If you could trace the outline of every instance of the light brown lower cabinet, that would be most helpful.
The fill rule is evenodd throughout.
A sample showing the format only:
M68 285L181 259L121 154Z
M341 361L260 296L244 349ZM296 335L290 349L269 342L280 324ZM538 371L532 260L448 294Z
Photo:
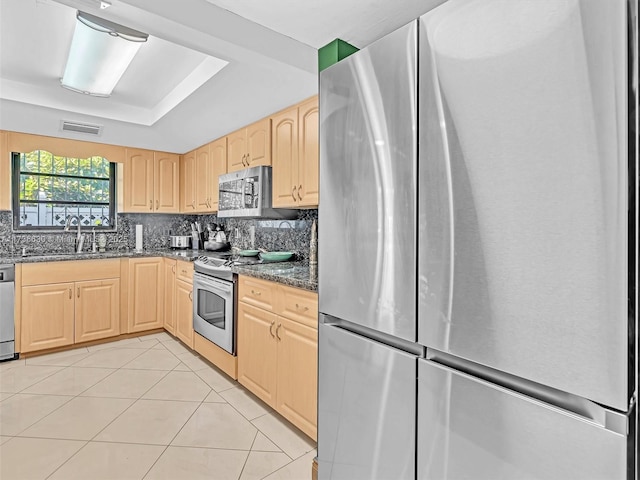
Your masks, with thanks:
M277 383L276 410L286 418L315 440L317 433L317 373L317 368L318 330L281 317L278 318L278 326L275 333L278 340L277 371Z
M246 279L240 276L238 297L246 300L238 302L238 381L314 440L317 436L317 294L256 279ZM274 291L274 297L268 311L246 303L261 298L264 291Z
M22 287L22 301L21 352L23 353L74 344L74 283L60 283L58 284L39 285Z
M176 321L175 336L186 345L193 349L194 345L193 314L193 285L182 280L178 279L175 284Z
M164 283L163 314L163 325L165 330L174 335L175 335L176 323L175 301L176 291L175 293L176 271L176 260L169 259L165 258L163 267Z
M119 319L120 303L120 283L118 278L92 281L76 282L75 287L76 292L75 307L75 332L74 339L76 343L100 339L119 335L120 331Z
M120 335L120 261L116 259L102 259L28 264L22 265L20 282L17 286L20 290L20 326L15 330L20 332L20 352L25 353L70 345Z
M274 333L278 319L276 315L239 301L238 308L238 340L237 344L238 354L238 381L271 407L276 406L277 360L277 343Z
M28 286L22 287L21 353L25 353L68 345L120 335L119 314L119 279L103 279L75 282Z
M163 327L164 318L163 313L163 297L164 291L163 258L152 257L154 258L135 258L129 259L128 299L128 333L134 333Z

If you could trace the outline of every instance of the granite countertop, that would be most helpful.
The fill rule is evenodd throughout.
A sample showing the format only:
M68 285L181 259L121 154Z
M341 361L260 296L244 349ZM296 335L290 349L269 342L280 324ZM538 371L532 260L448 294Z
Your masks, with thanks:
M0 256L0 264L35 263L80 260L122 258L155 257L161 256L186 261L194 261L202 252L191 250L178 250L162 249L138 252L133 250L129 250L98 252L37 254L24 256ZM240 275L246 275L312 291L317 291L317 267L313 270L307 265L297 262L279 262L277 263L270 263L236 266L231 267L233 272Z
M37 254L32 254L25 256L18 255L12 256L0 256L0 264L36 263L64 261L100 259L123 258L150 257L162 256L163 257L174 258L185 261L194 261L200 254L200 252L191 250L175 250L163 249L161 250L138 251L132 250L126 250L99 252L65 253Z
M232 271L237 274L250 276L280 283L290 286L304 289L312 291L317 291L318 286L317 279L317 266L313 268L300 262L280 262L276 263L269 263L246 265L236 265L232 267Z

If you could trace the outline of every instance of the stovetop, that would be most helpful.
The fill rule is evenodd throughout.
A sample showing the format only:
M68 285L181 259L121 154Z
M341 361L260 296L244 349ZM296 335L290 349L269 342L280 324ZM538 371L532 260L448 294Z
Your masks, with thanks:
M206 251L196 258L194 262L194 271L207 275L228 280L232 279L231 265L250 265L264 263L257 257L243 257L235 255L230 252L216 252Z

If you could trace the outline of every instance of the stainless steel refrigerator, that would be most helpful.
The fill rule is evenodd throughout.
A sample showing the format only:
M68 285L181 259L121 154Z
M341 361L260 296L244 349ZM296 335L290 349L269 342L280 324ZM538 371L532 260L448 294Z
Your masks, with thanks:
M318 462L320 479L636 479L637 434L638 334L635 285L637 130L637 2L622 0L435 0L423 16L320 73L319 352Z

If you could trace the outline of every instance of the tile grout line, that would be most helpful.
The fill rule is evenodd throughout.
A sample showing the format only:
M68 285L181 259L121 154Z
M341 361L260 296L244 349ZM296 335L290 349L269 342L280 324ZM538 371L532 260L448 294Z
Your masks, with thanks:
M53 410L18 433L14 437L18 437L25 431L30 428L37 423L45 419L80 395L81 394L71 395L65 395L47 394L45 395L58 396L68 396L69 399ZM27 389L32 387L49 378L52 376L72 367L74 365L73 363L70 365L64 366L59 370L27 387L19 392L20 393ZM26 395L43 395L45 394L33 393L23 393ZM105 377L106 378L111 375L115 372L115 370ZM29 438L27 437L19 437L22 438ZM76 361L81 361L81 359Z
M79 453L103 431L111 425L116 420L127 411L141 399L141 396L136 399L126 408L106 425L101 429L79 449L65 461L48 476L45 478L50 478L53 474L65 465ZM124 367L124 366L116 369L108 375L93 385L74 397L73 398L79 397L80 395L99 383L108 378ZM141 395L145 394L165 377L171 371L167 371L161 378ZM114 398L112 397L85 397L88 398ZM134 358L130 361L134 360L144 353L142 353ZM131 398L127 399L131 401Z
M79 440L85 442L78 450L46 477L51 477L70 460L75 457L90 443L133 444L159 447L164 445L132 442L102 441L94 439L111 425L140 400L161 382L172 372L194 373L196 378L209 388L209 393L205 395L169 442L148 469L142 478L146 478L154 467L172 444L188 423L202 406L211 402L204 401L214 391L223 402L212 402L216 404L227 404L256 430L249 450L241 449L213 447L178 446L182 448L201 448L209 450L216 450L245 452L246 456L240 474L240 478L244 472L259 434L264 436L278 448L279 452L265 450L264 453L283 453L288 462L267 475L271 475L284 468L313 450L313 448L294 459L282 450L280 446L273 440L253 422L267 415L274 415L274 410L257 397L250 396L251 401L257 403L265 408L266 412L251 419L245 415L221 394L235 388L245 393L249 392L237 381L229 380L230 385L220 390L215 389L199 374L208 368L226 380L227 375L220 371L203 357L195 352L184 351L178 354L170 350L166 345L171 342L175 342L182 346L182 342L165 335L170 339L164 342L157 338L153 346L145 346L144 350L122 366L117 368L109 367L89 366L83 367L75 365L88 357L101 351L123 349L131 349L136 344L130 343L125 346L101 349L94 352L85 351L86 355L69 365L64 366L46 365L52 367L61 367L54 372L31 384L18 392L6 392L10 395L5 400L15 395L22 394L26 395L25 390L70 367L79 368L95 368L114 369L107 376L75 395L43 394L33 393L28 395L54 396L69 397L65 402L48 414L22 430L19 435L36 423L46 418L77 397L90 398L119 399L133 400L134 401L99 431L89 440ZM169 370L160 369L165 373L156 381L137 397L107 397L82 395L89 390L113 375L119 370L159 371L158 370L142 368L138 369L124 368L129 364L148 352L155 349L161 351L168 351L179 363ZM178 355L189 353L203 362L204 366L196 370L181 360ZM191 400L151 399L147 400L195 403ZM73 439L56 439L41 437L48 440L75 440ZM189 370L175 370L182 365ZM84 352L75 351L72 355L79 355ZM146 338L144 342L151 342L152 338ZM10 436L8 441L18 436ZM19 437L23 438L42 438L40 437ZM135 337L142 343L141 337ZM160 344L163 348L157 348Z
M259 430L256 429L256 434L255 432L254 438L249 449L249 451L247 457L246 457L239 475L238 480L241 478L249 458L251 455L252 449L258 436Z
M208 393L185 421L183 424L166 446L162 452L149 468L143 476L141 480L145 479L149 473L168 449L176 438L178 436L185 426L202 405L205 403L204 400L208 395Z
M80 448L47 476L46 479L50 478L53 475L65 465L88 445L91 441L91 439L84 442L86 443ZM108 378L117 372L119 368L115 369L109 374L75 396L63 405L65 405L75 398L81 397L80 395L99 383ZM72 367L76 363L75 363L66 368ZM40 421L47 417L48 415L44 417ZM96 353L102 350L97 351L92 353ZM96 398L101 398L99 397L93 397ZM90 396L86 398L91 398ZM49 415L53 413L52 411ZM61 440L60 438L56 440ZM82 360L78 360L78 362L80 361Z
M48 475L44 479L48 479L53 475L61 468L70 460L73 458L89 444L89 441L85 441L85 444L83 445L75 452L60 465L56 468ZM28 438L35 438L33 437L25 437ZM54 439L57 440L63 440L61 439ZM37 438L39 437L34 437Z
M53 474L81 451L95 436L89 440L66 439L45 437L36 437L22 436L21 434L34 425L42 421L75 399L81 397L81 395L99 383L105 380L116 373L121 368L114 368L113 371L92 385L77 394L73 395L42 394L36 393L23 393L26 395L38 395L61 396L69 397L69 399L53 410L27 427L22 430L11 438L39 438L51 440L61 440L86 441L86 444L77 451L48 476ZM69 365L65 366L52 374L54 375L72 367L77 368L83 368L81 367L74 367L75 363L82 361L85 357ZM135 401L116 417L106 426L97 433L96 436L116 419L132 406L137 401ZM50 375L35 383L23 389L23 391L47 379ZM113 397L95 397L87 396L81 398L115 398ZM108 349L104 349L94 352L88 352L89 356L93 353L97 353ZM106 369L109 367L83 367L85 368L97 368ZM144 353L144 352L136 356L131 361ZM115 347L112 350L119 348ZM131 398L126 399L131 401Z

